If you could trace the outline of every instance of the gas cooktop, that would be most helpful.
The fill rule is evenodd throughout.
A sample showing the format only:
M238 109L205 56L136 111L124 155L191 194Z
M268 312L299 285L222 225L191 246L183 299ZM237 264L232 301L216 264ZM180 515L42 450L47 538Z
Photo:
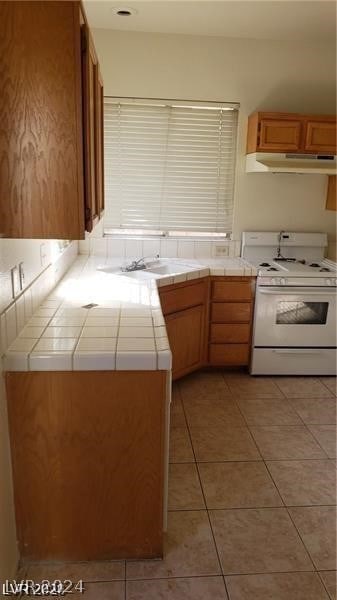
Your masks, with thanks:
M258 283L265 285L316 286L333 287L337 285L337 274L336 263L323 257L328 243L327 235L322 233L281 232L244 232L242 238L242 257L258 268Z
M296 273L296 276L320 276L324 276L324 273L329 273L335 276L336 274L336 265L330 261L326 260L311 260L288 258L281 257L270 260L253 261L258 270L260 275L265 275L268 273L278 272L283 274L287 273L288 277Z

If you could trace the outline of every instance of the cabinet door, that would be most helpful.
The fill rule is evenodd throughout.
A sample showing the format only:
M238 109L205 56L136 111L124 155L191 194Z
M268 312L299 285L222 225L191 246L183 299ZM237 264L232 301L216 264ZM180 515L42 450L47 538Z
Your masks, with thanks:
M83 102L84 138L85 209L85 220L86 230L90 232L99 219L99 201L97 181L97 164L98 160L97 145L98 141L97 124L98 124L97 117L98 112L97 107L98 93L97 95L98 83L98 64L96 55L92 40L88 27L85 23L82 27L82 46Z
M199 368L203 364L204 346L204 328L205 324L204 313L204 305L194 307L166 316L166 327L172 353L172 359L173 361L172 370L173 380Z
M308 121L306 125L305 140L305 150L317 153L321 153L336 154L336 122L330 121L331 122Z
M100 219L104 211L104 128L103 119L104 103L103 82L99 68L97 64L96 98L96 108L97 106L96 115L96 194L98 215Z
M0 2L0 54L1 58L0 81L0 237L17 238L33 238L80 239L84 237L81 74L81 32L77 2L34 2L17 1L13 2Z
M258 150L269 152L280 152L297 151L300 149L301 137L301 130L302 124L300 120L280 119L263 119L260 121Z

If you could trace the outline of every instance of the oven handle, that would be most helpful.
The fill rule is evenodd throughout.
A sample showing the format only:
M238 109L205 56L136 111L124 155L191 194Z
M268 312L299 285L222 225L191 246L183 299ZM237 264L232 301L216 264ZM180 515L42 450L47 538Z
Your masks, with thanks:
M280 295L280 293L284 295L295 295L308 296L306 295L315 296L323 296L330 295L336 296L336 288L328 288L317 292L317 288L310 288L314 291L308 291L308 288L290 288L288 287L268 289L263 289L259 287L258 289L258 293L270 295Z
M300 349L302 350L296 349L286 349L282 350L282 349L277 350L275 349L271 352L278 354L296 354L315 355L322 354L321 350L318 351L313 349L314 350L308 349Z

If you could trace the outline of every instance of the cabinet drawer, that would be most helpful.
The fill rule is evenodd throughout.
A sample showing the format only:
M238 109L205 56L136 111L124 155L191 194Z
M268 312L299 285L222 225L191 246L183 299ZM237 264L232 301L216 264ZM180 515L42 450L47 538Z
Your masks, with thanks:
M159 292L160 296L162 310L164 315L180 311L190 307L196 306L204 303L206 299L206 282L202 281L197 283L188 285L178 288L165 291L165 290Z
M212 324L210 338L211 342L215 342L236 343L248 343L250 338L250 324Z
M218 366L222 365L227 366L243 365L247 365L249 361L249 344L210 344L209 355L209 361L210 365Z
M220 281L213 281L212 286L212 300L223 300L227 301L236 300L251 300L252 296L252 285L251 281L232 282Z
M242 302L230 302L224 303L218 302L220 303L212 303L211 312L211 321L219 323L249 323L251 319L251 314L252 306L250 302L240 303Z

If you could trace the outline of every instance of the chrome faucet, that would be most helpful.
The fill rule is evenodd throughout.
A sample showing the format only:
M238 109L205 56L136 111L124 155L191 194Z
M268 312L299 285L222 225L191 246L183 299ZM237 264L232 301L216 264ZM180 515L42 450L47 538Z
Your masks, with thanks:
M122 267L122 271L127 272L129 272L139 270L143 270L147 268L145 262L145 260L150 258L155 259L159 259L159 255L158 253L155 257L145 256L133 261L128 265L124 267Z

